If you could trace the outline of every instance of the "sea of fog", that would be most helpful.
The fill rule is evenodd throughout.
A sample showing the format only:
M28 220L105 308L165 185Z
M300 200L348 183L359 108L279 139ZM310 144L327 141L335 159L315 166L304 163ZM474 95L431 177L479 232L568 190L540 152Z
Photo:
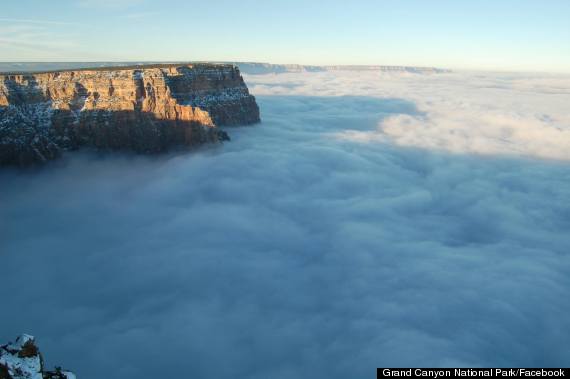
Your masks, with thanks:
M62 365L75 371L79 378L246 378L250 379L329 378L372 378L376 367L437 366L568 366L570 357L570 77L535 74L455 73L436 75L343 71L254 75L244 77L261 108L263 123L254 126L228 129L233 141L193 152L147 157L118 154L72 153L40 170L0 170L0 341L11 340L23 332L35 335L49 365Z

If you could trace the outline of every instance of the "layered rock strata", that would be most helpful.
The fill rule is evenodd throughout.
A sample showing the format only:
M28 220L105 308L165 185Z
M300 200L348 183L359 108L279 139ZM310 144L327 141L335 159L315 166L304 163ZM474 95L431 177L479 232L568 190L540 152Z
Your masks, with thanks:
M87 69L38 73L15 73L0 75L0 165L27 165L56 158L65 150L76 149L82 146L90 146L103 149L123 149L143 153L162 152L173 146L192 146L229 139L227 134L217 127L224 126L252 124L259 121L259 110L254 97L250 94L236 66L220 64L189 64L185 65L153 65L126 67Z

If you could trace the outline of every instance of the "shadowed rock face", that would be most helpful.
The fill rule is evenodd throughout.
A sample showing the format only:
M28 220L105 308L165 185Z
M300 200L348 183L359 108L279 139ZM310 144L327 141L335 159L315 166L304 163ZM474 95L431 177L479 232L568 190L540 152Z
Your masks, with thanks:
M194 65L162 65L93 69L57 72L9 74L0 76L0 164L27 165L56 158L63 150L76 149L82 146L91 146L104 149L124 149L142 153L162 152L173 146L192 146L229 139L226 133L219 130L217 126L243 125L259 122L259 109L254 98L249 92L237 68L231 65L198 64Z

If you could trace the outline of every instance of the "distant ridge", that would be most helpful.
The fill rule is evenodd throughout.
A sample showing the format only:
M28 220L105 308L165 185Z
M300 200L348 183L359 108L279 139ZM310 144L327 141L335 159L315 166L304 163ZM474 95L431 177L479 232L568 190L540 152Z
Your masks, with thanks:
M283 64L278 64L251 62L218 62L224 64L233 64L239 67L242 73L253 75L260 74L302 72L350 71L369 71L392 72L403 72L419 74L439 74L452 72L451 70L439 68L431 67L395 66L381 65L325 65L321 66L315 65ZM44 72L62 70L94 69L108 67L129 67L153 64L165 65L172 64L203 63L204 62L165 62L143 61L132 61L128 62L0 62L0 73L13 72Z
M79 67L69 68L61 68L54 63L54 69L48 69L47 66L37 70L32 70L33 67L21 66L19 70L5 71L0 71L0 75L29 75L55 73L63 72L72 70L76 72L87 71L105 71L128 70L140 70L151 69L176 68L182 66L191 66L200 69L208 69L214 67L226 67L231 66L235 69L235 65L230 64L203 62L177 63L144 63L122 62L117 62L113 63L102 64L94 63L78 63Z
M131 61L129 62L0 62L0 73L42 73L59 71L96 69L113 68L122 68L127 69L131 67L142 67L155 64L163 66L168 66L178 64L180 62L157 62Z
M369 71L392 72L403 72L421 74L439 74L452 72L451 70L432 67L395 66L379 65L321 65L323 66L313 65L283 64L257 63L253 62L229 62L239 66L241 73L252 74L285 73L290 72L315 72L338 71Z

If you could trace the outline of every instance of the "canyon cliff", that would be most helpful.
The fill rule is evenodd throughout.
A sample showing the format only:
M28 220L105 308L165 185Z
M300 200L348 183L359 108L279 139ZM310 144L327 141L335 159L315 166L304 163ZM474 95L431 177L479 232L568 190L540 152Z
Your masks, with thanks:
M163 152L174 146L192 146L228 140L228 136L219 126L245 125L260 122L259 109L254 97L250 94L237 67L232 64L165 64L36 73L9 73L0 75L0 165L16 165L23 166L54 159L66 150L73 150L84 146L115 150L129 150L141 153L152 153Z
M15 342L0 346L0 379L76 379L76 376L71 372L62 369L58 367L53 371L49 371L44 368L44 359L37 346L34 337L29 335L23 334L17 338Z

